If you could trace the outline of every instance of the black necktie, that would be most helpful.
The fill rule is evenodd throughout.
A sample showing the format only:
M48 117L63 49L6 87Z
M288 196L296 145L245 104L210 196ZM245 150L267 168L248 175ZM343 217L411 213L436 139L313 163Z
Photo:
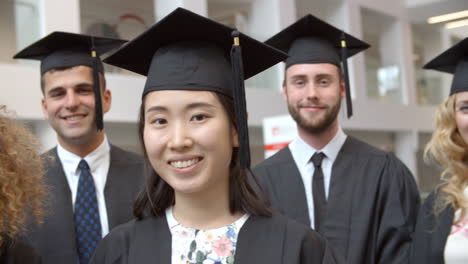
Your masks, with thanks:
M79 264L88 264L91 257L97 244L101 240L102 235L100 219L94 181L87 163L85 160L81 160L78 166L81 171L79 179L75 205L74 218L79 260Z
M311 160L314 165L315 171L314 169L312 188L314 207L315 230L320 231L321 226L325 217L327 210L327 202L325 194L324 175L321 167L322 161L325 156L322 152L316 153L312 156Z

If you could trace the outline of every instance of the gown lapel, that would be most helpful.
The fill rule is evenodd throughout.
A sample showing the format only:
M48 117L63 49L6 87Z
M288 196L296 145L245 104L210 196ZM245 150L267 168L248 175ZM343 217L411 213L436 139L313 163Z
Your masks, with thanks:
M274 249L279 249L283 248L283 241L285 229L278 226L270 225L265 222L266 217L250 216L241 229L238 236L238 241L236 249L235 259L234 264L248 264L267 263L272 264L277 263L281 263L283 251L279 250L271 250Z
M327 239L331 241L334 246L340 249L341 252L347 252L347 241L349 241L352 211L352 198L356 188L356 182L352 176L356 168L359 164L349 150L350 146L349 137L348 137L333 164L330 182L329 193L327 205L327 214L324 223L323 232Z
M171 263L172 242L172 238L165 215L159 217L155 217L147 218L137 225L135 225L134 235L132 239L134 239L134 243L131 244L128 263L137 264Z
M285 161L272 169L269 173L275 177L271 180L275 182L274 186L279 189L274 194L280 207L285 212L281 212L285 215L292 216L293 219L310 227L310 220L304 184L298 168L290 152L289 148L283 148L280 158Z

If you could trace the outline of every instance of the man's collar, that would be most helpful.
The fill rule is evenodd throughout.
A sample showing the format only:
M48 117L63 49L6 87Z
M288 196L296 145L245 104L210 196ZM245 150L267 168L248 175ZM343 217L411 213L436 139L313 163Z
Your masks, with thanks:
M346 140L347 136L341 128L340 126L337 132L333 138L321 149L316 149L308 144L301 138L298 135L289 145L290 149L294 158L302 166L306 166L310 159L315 152L323 152L329 160L330 159L333 163L336 158L341 148Z

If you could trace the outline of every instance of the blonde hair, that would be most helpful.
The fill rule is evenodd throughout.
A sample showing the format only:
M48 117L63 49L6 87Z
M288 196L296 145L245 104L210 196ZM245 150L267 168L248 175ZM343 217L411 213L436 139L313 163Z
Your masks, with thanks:
M454 220L456 224L463 219L467 212L468 206L467 201L464 195L464 190L468 185L468 170L467 161L468 147L458 130L455 118L455 111L456 94L449 97L446 101L440 104L436 112L435 129L430 141L427 145L425 151L425 157L426 161L431 161L435 160L443 169L441 176L442 183L438 188L439 191L434 206L434 213L437 215L444 210L447 206L451 206L455 211L460 209L461 213L459 218Z
M0 194L0 210L2 214L0 217L0 244L4 241L5 237L12 238L24 230L28 215L31 214L36 222L41 222L43 214L42 207L45 190L43 183L44 168L40 157L37 152L39 145L38 141L29 130L22 125L7 116L6 106L0 105Z

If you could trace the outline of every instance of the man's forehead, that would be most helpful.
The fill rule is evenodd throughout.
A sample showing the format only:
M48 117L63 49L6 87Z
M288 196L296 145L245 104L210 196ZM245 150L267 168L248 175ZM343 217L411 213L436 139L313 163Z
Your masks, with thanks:
M69 86L74 84L83 83L88 83L92 84L93 79L92 74L92 69L87 66L74 66L74 67L59 69L54 69L47 72L43 75L43 79L46 90L52 88L59 86Z
M84 65L78 65L76 66L60 68L55 68L48 71L43 74L44 77L47 76L55 75L57 73L67 74L68 73L72 74L75 73L83 73L87 72L92 73L92 68L88 66Z
M329 63L306 63L304 64L296 64L289 66L286 70L286 77L289 78L297 76L306 76L327 75L335 75L339 76L340 74L340 70L336 65Z

